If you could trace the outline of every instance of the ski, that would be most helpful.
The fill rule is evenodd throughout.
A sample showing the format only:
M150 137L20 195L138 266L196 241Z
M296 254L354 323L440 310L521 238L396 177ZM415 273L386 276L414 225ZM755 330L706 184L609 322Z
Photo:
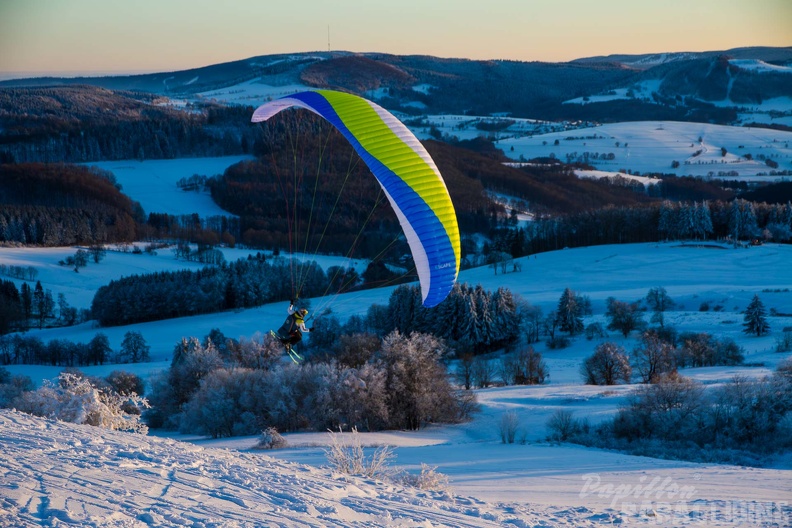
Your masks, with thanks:
M299 364L302 360L303 358L295 351L290 347L287 347L287 351L290 357L294 363Z
M295 363L299 364L303 359L303 357L295 351L293 349L289 343L283 341L285 340L274 331L270 330L272 337L276 339L283 344L289 356Z

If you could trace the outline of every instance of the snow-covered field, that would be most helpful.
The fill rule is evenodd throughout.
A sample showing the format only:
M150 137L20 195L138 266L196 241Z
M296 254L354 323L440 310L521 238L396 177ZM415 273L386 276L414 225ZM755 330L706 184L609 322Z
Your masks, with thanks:
M113 280L126 276L187 269L197 270L203 268L205 264L176 258L174 245L149 252L145 251L148 243L137 243L126 246L109 246L104 259L98 265L89 259L88 265L75 274L72 266L62 266L58 263L75 254L77 247L37 248L0 248L0 265L35 268L37 272L36 279L41 282L43 288L51 290L54 300L62 292L70 305L79 309L89 308L97 289ZM300 262L314 261L324 269L334 266L353 267L361 274L365 269L369 261L336 256L297 253L291 254L282 252L279 257L285 259L290 256ZM227 262L232 262L261 252L271 259L275 258L270 251L219 247ZM16 283L19 288L23 280L3 277ZM140 249L139 253L134 253L134 248Z
M598 169L610 171L654 172L668 174L720 177L726 179L774 181L780 177L768 175L771 170L762 159L770 159L778 163L778 170L792 170L792 133L761 128L753 128L694 123L652 121L605 124L601 126L536 135L502 139L495 144L510 158L518 160L552 155L564 162L569 157L574 161L589 153L588 162ZM676 169L671 166L674 160L680 164ZM745 159L748 153L753 159Z
M228 212L220 208L212 199L208 193L183 191L176 185L181 178L189 178L194 175L212 176L223 173L230 166L244 159L253 159L249 156L227 156L207 158L187 158L167 160L148 160L142 161L130 160L95 162L87 164L111 171L122 188L122 192L141 204L146 214L151 213L165 213L173 215L187 215L199 212L202 217L219 215L230 216Z
M633 175L621 172L616 172L593 170L574 170L575 174L580 178L598 179L607 178L621 178L638 182L642 184L646 187L659 183L661 179Z
M470 423L453 426L433 426L417 432L387 432L365 435L365 445L396 445L396 465L415 473L425 461L449 477L453 494L447 495L332 474L321 447L330 441L326 433L285 434L291 448L263 453L249 450L255 437L217 440L177 436L186 443L45 421L5 411L0 414L0 519L11 519L9 526L76 524L87 526L264 526L591 526L615 523L671 526L787 526L792 518L788 505L792 490L792 456L777 458L768 469L660 460L543 442L546 421L556 409L568 409L595 422L612 415L634 386L602 387L582 386L577 367L597 343L578 338L568 350L550 351L539 345L550 369L550 383L540 387L500 387L476 391L483 410ZM652 287L663 286L679 305L665 319L681 331L696 330L734 338L746 351L746 361L756 366L689 369L682 373L713 386L739 374L762 377L787 355L774 353L774 336L755 338L742 335L742 311L756 292L768 308L784 314L792 313L792 247L772 244L748 249L713 248L671 243L590 247L545 253L523 259L522 272L495 275L489 267L464 271L459 279L491 289L504 285L549 312L566 286L591 297L595 315L586 321L601 320L606 297L637 301ZM152 364L88 367L84 371L101 376L120 367L146 376L167 366L173 346L183 336L202 337L216 327L230 337L250 336L280 323L285 313L285 302L248 310L113 328L95 328L91 325L31 332L45 339L64 338L87 342L98 330L107 333L114 348L128 329L140 331L152 347ZM328 303L342 317L364 313L372 303L386 303L391 288L340 295ZM516 411L525 444L501 445L497 424L505 411ZM41 378L56 376L58 368L9 365L9 371ZM108 260L80 272L106 267L105 275L124 274L124 262ZM787 316L770 316L771 329L776 333L789 324ZM611 336L629 350L636 340ZM721 311L698 312L703 301ZM118 254L119 259L138 259L144 255ZM99 283L85 280L86 291Z
M306 85L295 83L286 83L278 85L263 84L258 78L221 89L198 93L197 95L200 99L235 104L254 106L265 103L265 101L289 95L299 92L312 89L312 88Z

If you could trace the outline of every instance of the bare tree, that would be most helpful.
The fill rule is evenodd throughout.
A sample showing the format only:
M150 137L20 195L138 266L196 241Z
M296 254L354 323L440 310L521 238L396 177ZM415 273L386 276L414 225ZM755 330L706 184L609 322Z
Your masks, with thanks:
M607 327L609 330L620 331L626 338L633 330L638 330L644 327L645 323L638 303L628 303L619 301L612 297L607 298L607 307L606 316L610 321Z
M492 384L495 372L495 367L492 362L481 357L477 357L473 359L472 370L472 378L477 387L482 388L487 388Z
M671 344L661 339L656 332L645 332L642 336L641 343L634 349L632 355L633 365L641 377L643 383L650 383L654 381L658 375L676 371L675 352L675 347Z
M675 303L667 293L664 287L657 287L649 290L649 291L646 297L647 303L654 313L650 322L659 324L662 328L664 325L664 312L674 307Z
M581 373L584 377L585 383L596 385L613 385L621 381L629 383L632 371L630 364L623 347L612 342L604 342L597 346L593 355L588 358L581 367Z

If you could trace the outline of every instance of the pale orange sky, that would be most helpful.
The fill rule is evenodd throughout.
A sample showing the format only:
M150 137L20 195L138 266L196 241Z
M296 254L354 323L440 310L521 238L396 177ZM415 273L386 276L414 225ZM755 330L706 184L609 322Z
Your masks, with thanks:
M173 71L273 53L327 50L329 25L331 49L487 59L537 60L555 62L596 55L718 50L747 46L792 46L792 0L463 0L407 0L388 2L348 0L294 0L290 2L263 0L0 0L0 72L108 72Z

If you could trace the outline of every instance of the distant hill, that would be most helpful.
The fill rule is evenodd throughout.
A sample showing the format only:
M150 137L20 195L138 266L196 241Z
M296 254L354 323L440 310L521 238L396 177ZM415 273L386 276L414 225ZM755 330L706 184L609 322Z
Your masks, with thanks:
M451 59L423 56L402 56L378 53L323 52L269 55L176 72L104 77L16 79L0 82L0 88L87 84L114 90L140 91L195 100L212 96L212 91L227 89L240 92L251 91L251 105L264 99L256 90L266 87L341 89L373 98L389 109L410 113L445 113L487 115L505 113L518 117L546 119L593 119L604 121L659 119L698 120L727 124L735 119L735 113L718 107L761 102L774 97L792 97L792 48L748 47L722 51L593 57L562 63ZM568 101L620 89L636 91L647 81L655 87L621 102L605 101L579 105L563 104ZM619 104L629 106L629 111L618 111Z
M598 56L576 59L570 62L583 64L602 63L617 63L629 68L640 69L647 69L662 64L691 60L715 58L719 56L725 55L735 59L754 59L770 63L789 64L792 60L792 47L743 47L720 51L655 53L630 55L626 54L619 54L604 56Z
M0 88L0 162L80 162L127 159L169 159L181 157L212 156L246 154L259 137L257 128L249 124L249 109L208 104L195 105L185 111L163 104L163 97L146 92L121 91L86 85L62 85L49 87L19 88Z

